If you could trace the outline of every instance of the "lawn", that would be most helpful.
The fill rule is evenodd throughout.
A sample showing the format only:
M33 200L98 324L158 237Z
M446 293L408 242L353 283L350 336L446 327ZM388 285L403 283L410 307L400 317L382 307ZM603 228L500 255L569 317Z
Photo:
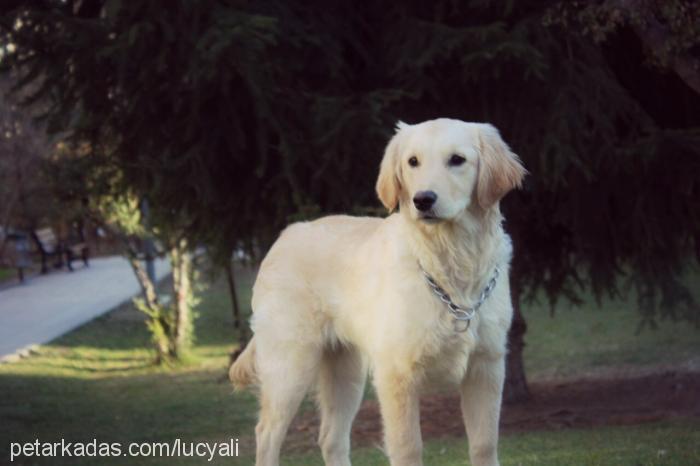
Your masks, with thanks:
M501 466L687 466L700 464L700 422L687 422L649 424L630 427L609 427L593 430L572 430L549 432L535 432L509 435L502 438L500 446ZM468 449L465 441L460 439L440 439L427 442L424 457L425 465L462 466L467 464ZM366 448L352 454L353 464L365 466L386 466L387 461L379 449ZM323 466L320 454L288 457L282 464L289 466L303 465ZM242 461L233 464L252 464Z
M570 376L585 373L604 373L614 370L647 368L671 365L692 365L700 368L700 329L684 321L661 320L657 330L647 328L637 331L639 320L635 299L617 300L603 299L599 306L591 297L579 308L566 303L559 304L553 317L547 305L525 305L524 315L528 323L528 332L526 336L525 364L527 373L532 377ZM700 301L700 275L695 274L694 279L697 284L692 285L696 300Z
M0 266L0 283L11 280L17 276L17 272L16 269L2 266Z
M216 281L204 294L198 313L195 358L189 365L166 370L152 366L146 331L139 314L128 304L47 345L39 347L31 356L16 363L0 364L0 465L9 463L10 442L59 441L141 442L146 441L225 441L231 437L240 439L240 459L215 459L211 464L252 464L252 436L257 402L251 394L234 394L224 377L234 334L225 284ZM640 368L697 362L700 346L700 332L685 323L662 322L659 330L635 335L637 317L633 302L608 302L600 308L589 302L585 309L571 310L564 305L553 319L546 308L534 304L524 309L531 329L527 336L526 364L531 378L562 376L605 370L618 365ZM681 465L700 464L700 419L620 427L511 434L503 438L501 446L502 465ZM445 465L466 464L466 443L458 438L426 441L426 463ZM20 458L11 464L66 465L125 464L122 459L68 458ZM388 464L376 447L357 448L352 457L356 465ZM206 458L131 458L126 464L207 464ZM322 465L318 451L314 451L286 458L283 465ZM249 303L251 274L240 274L240 300Z

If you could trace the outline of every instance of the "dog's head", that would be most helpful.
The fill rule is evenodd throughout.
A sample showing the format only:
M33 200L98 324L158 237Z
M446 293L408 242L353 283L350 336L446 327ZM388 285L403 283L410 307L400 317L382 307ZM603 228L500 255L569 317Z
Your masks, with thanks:
M526 171L518 158L501 138L497 129L490 124L470 123L449 119L437 119L414 125L398 124L396 133L387 146L381 165L376 187L379 198L389 211L393 211L399 204L412 218L430 223L453 220L475 202L482 209L494 208L502 197L511 190L520 186Z

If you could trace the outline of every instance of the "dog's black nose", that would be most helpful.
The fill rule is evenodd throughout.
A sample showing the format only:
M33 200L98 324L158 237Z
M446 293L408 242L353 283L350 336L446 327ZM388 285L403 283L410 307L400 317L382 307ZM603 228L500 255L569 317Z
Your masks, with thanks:
M420 191L415 194L413 200L414 204L417 210L424 212L430 210L436 201L438 196L435 192L431 191Z

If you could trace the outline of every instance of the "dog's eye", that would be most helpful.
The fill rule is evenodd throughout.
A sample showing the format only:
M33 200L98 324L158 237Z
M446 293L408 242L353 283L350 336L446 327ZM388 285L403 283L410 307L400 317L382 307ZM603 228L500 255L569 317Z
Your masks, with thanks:
M453 154L450 158L448 162L449 167L450 166L459 166L463 164L466 160L465 158L459 155L455 154Z
M408 163L411 167L416 167L420 165L416 156L413 156L409 158Z

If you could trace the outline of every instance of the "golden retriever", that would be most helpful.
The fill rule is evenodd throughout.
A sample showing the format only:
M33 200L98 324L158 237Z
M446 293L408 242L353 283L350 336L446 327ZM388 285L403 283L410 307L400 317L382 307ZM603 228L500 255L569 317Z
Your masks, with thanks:
M349 466L351 424L361 402L367 373L372 375L383 418L385 449L392 466L422 465L422 444L419 421L419 394L428 384L452 382L459 388L472 465L497 466L497 442L507 336L512 314L508 277L508 270L512 249L510 239L504 231L498 202L507 192L520 185L526 171L492 125L441 118L414 125L399 123L382 160L376 188L380 200L392 214L385 219L332 216L289 226L272 247L262 263L254 288L252 301L254 338L230 369L230 379L237 388L256 383L260 391L260 413L256 433L256 466L278 466L280 449L290 423L309 387L316 387L321 418L319 442L326 465ZM499 269L492 291L477 311L470 310ZM444 302L427 281L426 274L443 290ZM450 302L459 307L455 315L447 307ZM454 319L474 314L472 320Z

